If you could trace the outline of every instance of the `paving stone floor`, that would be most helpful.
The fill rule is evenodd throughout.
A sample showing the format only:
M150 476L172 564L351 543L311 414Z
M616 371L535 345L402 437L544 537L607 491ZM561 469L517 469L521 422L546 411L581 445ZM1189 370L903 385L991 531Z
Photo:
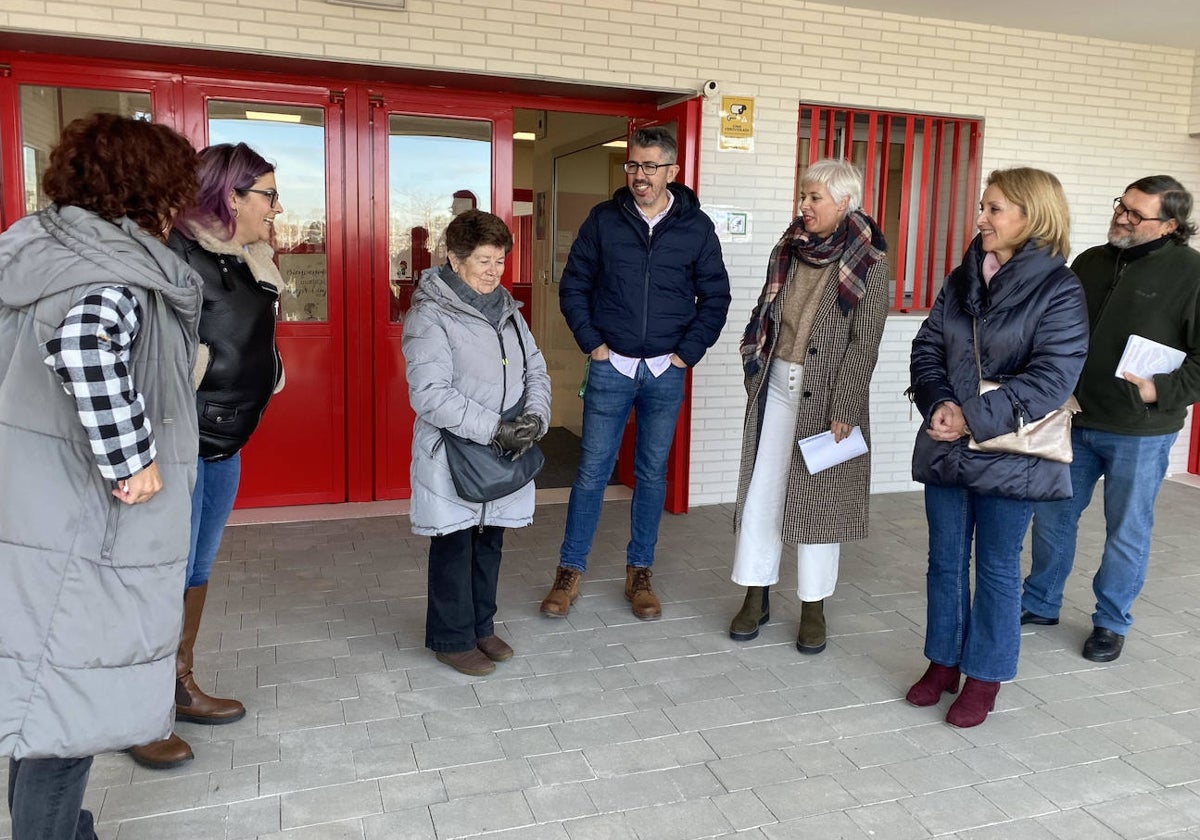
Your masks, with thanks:
M202 685L243 699L250 712L244 720L223 727L178 726L197 752L195 761L177 771L145 771L121 753L96 759L86 800L104 840L287 838L297 840L417 840L483 836L497 840L685 840L710 837L1022 840L1200 837L1200 490L1168 482L1160 498L1150 574L1123 657L1105 666L1078 655L1090 627L1091 579L1104 529L1097 504L1085 517L1061 625L1025 630L1019 677L1002 688L996 711L982 727L960 731L942 722L947 705L916 709L901 698L923 669L925 522L919 493L873 497L871 539L844 547L839 591L827 604L831 638L823 655L802 657L793 646L797 614L793 567L774 596L772 620L753 643L732 643L726 625L742 599L729 580L731 507L715 505L664 518L654 581L666 611L661 622L633 620L621 593L629 503L608 502L580 601L566 621L543 618L536 609L552 577L566 506L541 506L535 527L508 532L500 590L499 628L518 653L489 677L469 679L440 664L423 647L425 540L411 536L405 516L229 528L215 573L196 660ZM4 813L0 838L11 833Z

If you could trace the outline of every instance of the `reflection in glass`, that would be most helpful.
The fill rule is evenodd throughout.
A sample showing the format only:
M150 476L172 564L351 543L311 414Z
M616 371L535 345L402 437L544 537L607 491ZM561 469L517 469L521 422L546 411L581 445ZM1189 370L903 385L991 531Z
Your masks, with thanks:
M326 185L324 110L320 108L213 100L209 102L209 140L211 144L244 142L275 164L279 199L285 210L274 218L275 243L279 267L285 283L280 302L281 319L287 321L328 321L328 272L326 252Z
M41 190L41 176L48 164L50 149L58 142L63 128L73 120L96 112L113 113L144 120L150 121L151 98L149 93L90 89L21 85L20 90L25 207L28 214L48 206L49 201Z
M423 117L392 115L389 120L389 163L388 204L390 319L393 324L401 321L410 304L412 292L422 270L442 263L445 259L443 236L446 226L453 217L467 209L491 210L491 124L487 122Z

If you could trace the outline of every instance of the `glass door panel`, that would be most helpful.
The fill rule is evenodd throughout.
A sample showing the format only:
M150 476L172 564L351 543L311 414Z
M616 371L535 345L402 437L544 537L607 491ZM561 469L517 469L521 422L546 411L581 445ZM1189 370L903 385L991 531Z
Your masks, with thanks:
M392 114L388 123L388 229L390 294L389 321L396 324L403 319L421 271L445 261L444 229L454 216L466 209L491 210L491 126L490 122Z
M328 274L326 248L325 133L323 109L266 104L251 104L214 100L209 102L209 144L245 142L276 165L276 174L283 211L274 218L275 245L284 286L281 290L280 317L283 321L328 322Z
M386 156L386 309L378 316L375 346L375 498L380 499L407 498L410 494L409 467L414 416L409 404L401 344L403 318L409 307L422 270L445 262L444 228L455 215L472 208L494 212L493 189L496 156L492 120L389 113L386 123L386 136L377 139L376 154Z
M49 204L41 189L41 178L49 162L49 151L58 141L64 127L75 119L96 112L114 113L147 121L151 120L151 96L149 92L126 91L32 85L21 85L19 89L20 105L21 142L25 213L34 213Z

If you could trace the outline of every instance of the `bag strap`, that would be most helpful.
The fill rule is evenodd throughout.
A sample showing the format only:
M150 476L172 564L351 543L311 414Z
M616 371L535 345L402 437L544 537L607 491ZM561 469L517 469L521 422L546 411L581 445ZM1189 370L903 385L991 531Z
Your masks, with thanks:
M518 314L514 311L510 316L497 327L496 334L500 349L500 354L502 366L506 367L508 363L507 353L502 334L504 324L511 320L513 324L522 355L523 368L522 389L523 393L527 382L527 364L528 356L519 325L516 320ZM500 413L503 413L507 394L507 375L502 371L502 395Z

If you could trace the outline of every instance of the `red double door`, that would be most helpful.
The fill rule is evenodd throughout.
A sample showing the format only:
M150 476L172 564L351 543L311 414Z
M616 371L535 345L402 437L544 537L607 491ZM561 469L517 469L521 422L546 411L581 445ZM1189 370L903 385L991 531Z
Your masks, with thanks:
M408 89L321 79L239 74L237 79L197 75L178 68L0 53L12 73L0 79L0 159L3 163L3 225L37 208L39 168L62 123L93 110L114 110L173 125L198 145L245 141L276 164L283 212L276 220L279 266L285 282L277 336L286 369L286 387L274 399L244 455L239 508L408 498L412 424L401 352L402 322L418 271L443 259L437 239L446 222L466 205L492 211L508 221L519 237L506 284L552 283L552 266L540 271L528 252L546 254L563 233L555 229L553 183L532 202L533 192L529 173L514 172L515 115L543 114L551 101L536 95L504 96L469 90ZM695 101L661 110L632 102L552 99L553 114L561 119L621 118L619 125L674 122L680 139L681 179L694 186L697 171L699 107ZM670 510L686 510L689 407L684 407L671 464Z

